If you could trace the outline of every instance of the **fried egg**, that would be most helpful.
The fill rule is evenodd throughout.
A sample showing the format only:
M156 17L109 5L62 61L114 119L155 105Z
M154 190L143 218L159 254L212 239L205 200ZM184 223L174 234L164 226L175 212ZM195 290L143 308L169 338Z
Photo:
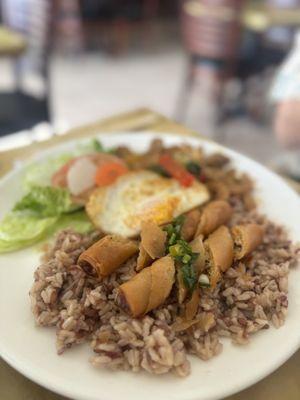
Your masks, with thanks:
M205 185L196 181L189 187L183 187L174 179L165 178L153 172L142 170L141 171L131 172L121 177L115 182L109 186L98 188L92 193L86 206L87 213L95 226L99 228L106 233L118 234L124 237L134 237L140 232L142 222L151 220L159 225L165 224L174 218L200 205L209 200L209 192Z

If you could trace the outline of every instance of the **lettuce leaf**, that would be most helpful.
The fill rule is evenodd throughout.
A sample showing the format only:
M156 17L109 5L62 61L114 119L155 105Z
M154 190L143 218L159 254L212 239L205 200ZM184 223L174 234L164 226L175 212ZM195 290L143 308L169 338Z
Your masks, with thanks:
M59 217L40 218L39 216L15 212L10 212L2 221L0 225L0 253L17 250L31 245L44 238L53 228Z
M68 190L62 188L58 188L49 186L41 187L43 186L33 186L30 192L23 197L14 207L13 211L25 211L34 213L39 216L44 217L58 216L62 214L72 212L82 207L82 206L73 203L70 194Z
M94 227L83 210L68 214L58 217L42 217L32 214L16 212L12 212L6 216L0 224L0 253L18 250L27 247L50 237L58 231L64 229L70 228L80 233L89 233Z
M38 161L32 164L26 168L25 173L23 179L23 185L25 190L27 191L31 190L32 187L37 186L46 186L51 185L51 179L53 174L58 170L67 162L75 156L71 154L63 154L54 158L50 158L44 161Z
M69 214L66 214L61 216L58 220L53 227L53 233L57 231L69 228L75 230L76 232L83 233L87 233L93 230L94 229L93 225L87 216L87 214L82 210Z

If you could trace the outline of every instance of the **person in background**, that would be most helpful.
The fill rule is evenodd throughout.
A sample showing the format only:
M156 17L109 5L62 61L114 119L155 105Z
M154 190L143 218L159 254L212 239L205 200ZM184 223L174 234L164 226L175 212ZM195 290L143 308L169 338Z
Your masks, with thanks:
M271 101L275 104L274 123L274 129L278 143L282 147L283 151L281 156L277 164L281 171L300 181L300 30L295 36L294 46L280 68L276 75L272 86L270 95Z

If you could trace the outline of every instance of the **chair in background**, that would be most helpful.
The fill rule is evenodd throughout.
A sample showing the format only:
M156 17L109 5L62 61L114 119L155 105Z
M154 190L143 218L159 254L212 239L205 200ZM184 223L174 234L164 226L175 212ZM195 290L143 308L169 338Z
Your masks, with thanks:
M210 0L183 0L180 12L180 18L182 34L184 46L188 54L188 63L187 70L183 85L178 101L175 114L176 118L182 121L185 117L190 95L194 88L200 83L200 88L209 85L209 93L203 93L210 96L216 110L222 98L222 89L224 82L232 73L234 69L238 53L238 48L240 37L240 14L243 0L221 0L217 2ZM218 114L214 116L218 119Z
M51 0L26 0L22 1L14 0L2 0L1 16L3 25L9 29L21 34L26 44L26 49L21 53L14 55L10 52L3 52L2 56L10 57L14 79L14 87L12 91L8 92L0 92L0 136L21 130L29 129L40 122L46 121L50 121L50 106L49 102L50 96L49 59L50 41L51 7Z
M143 36L142 40L150 42L151 30L151 21L158 15L161 4L161 0L81 0L81 11L86 37L91 36L98 39L101 43L95 43L97 48L101 45L113 54L121 54L127 51L132 40L135 29L138 28L139 32L143 32Z

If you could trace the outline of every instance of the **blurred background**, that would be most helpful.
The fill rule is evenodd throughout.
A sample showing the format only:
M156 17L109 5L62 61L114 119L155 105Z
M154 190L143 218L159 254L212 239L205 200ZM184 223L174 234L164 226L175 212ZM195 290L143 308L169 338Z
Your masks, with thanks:
M43 139L55 134L61 134L71 127L90 122L119 112L128 111L138 107L148 107L180 122L202 134L249 155L266 164L279 167L297 179L300 174L299 139L300 115L300 46L297 34L300 23L300 0L294 0L51 0L0 0L0 135L12 140L6 140L6 146L17 145L16 132L33 132L35 138ZM25 137L19 134L18 143Z

